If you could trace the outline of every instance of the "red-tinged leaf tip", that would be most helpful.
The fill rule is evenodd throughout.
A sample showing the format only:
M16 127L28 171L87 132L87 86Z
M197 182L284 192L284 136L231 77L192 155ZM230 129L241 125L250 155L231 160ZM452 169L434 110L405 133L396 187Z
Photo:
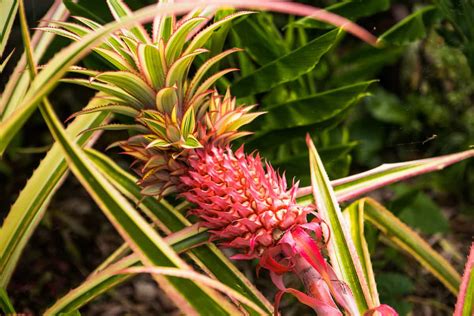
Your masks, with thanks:
M327 265L325 260L322 254L320 249L316 243L309 235L309 234L299 227L298 227L291 232L295 241L295 245L297 250L300 255L308 261L323 277L327 277L329 282L329 277L327 271Z
M377 315L374 313L378 312L378 315L381 316L398 316L398 314L393 308L388 305L384 304L379 305L379 306L369 310L364 313L364 316L370 316Z
M306 135L306 143L308 147L312 146L312 145L314 146L310 135L308 132Z
M473 271L474 265L474 241L470 248L470 253L466 263L461 285L460 288L459 293L455 307L455 310L453 316L460 316L464 315L464 310L466 303L466 298L468 290L469 285L474 286L469 284L471 279L472 279L471 275ZM471 305L474 305L472 302Z
M329 303L319 299L315 298L295 289L291 288L286 288L284 284L282 276L272 272L270 272L271 279L275 285L279 290L275 296L274 307L274 315L278 316L278 311L280 302L283 295L287 293L294 295L301 303L313 308L318 315L335 316L342 316L342 314L333 303L332 301Z

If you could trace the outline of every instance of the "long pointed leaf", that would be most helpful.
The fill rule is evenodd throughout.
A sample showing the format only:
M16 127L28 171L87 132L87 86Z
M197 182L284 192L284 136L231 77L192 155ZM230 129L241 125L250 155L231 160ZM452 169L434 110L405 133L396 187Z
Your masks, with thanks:
M358 202L364 207L364 218L376 227L391 241L401 249L413 257L424 267L442 282L453 294L457 294L461 278L457 271L450 265L448 261L431 248L431 246L419 236L416 232L401 221L389 211L380 204L374 200L369 198L365 198Z
M474 243L471 243L470 252L467 260L463 277L455 309L454 316L468 316L473 315L474 311L474 275L473 271L474 267Z
M263 310L262 310L255 304L237 291L227 286L222 283L204 275L191 270L182 270L174 268L150 267L133 267L117 272L120 274L129 274L144 273L157 274L178 277L189 279L205 285L225 293L229 296L252 308L261 314L264 314Z
M0 311L1 311L7 315L11 315L15 314L15 311L6 291L4 288L0 288Z
M2 1L0 4L0 57L2 57L5 48L12 28L18 8L18 1Z
M65 178L68 168L64 157L58 144L55 144L46 155L25 186L12 206L5 219L0 234L0 287L6 287L21 254L26 244L42 218L47 208L49 202L51 198L60 186ZM105 122L107 115L104 113L95 113L80 117L67 127L67 132L70 137L74 138L79 146L90 146L94 143L95 139L92 132L82 134L78 136L81 131L97 126ZM106 101L99 99L94 99L86 108L87 109L102 105Z
M360 260L373 302L376 306L380 305L379 297L371 260L367 244L364 233L364 211L363 204L355 202L343 211L343 214L350 231L351 235L353 241Z
M97 272L93 272L83 283L62 297L52 306L45 311L44 315L58 315L62 313L68 313L79 309L86 304L103 293L133 277L132 275L118 275L117 272L130 267L140 265L140 259L136 254L132 254L111 264L102 270ZM183 251L185 247L179 246L182 242L186 243L186 239L191 239L203 242L208 239L208 235L200 233L199 230L195 230L193 234L173 234L163 239L178 252Z
M114 17L118 22L121 18L126 17L132 15L131 11L122 0L107 0L107 3ZM151 40L147 32L143 26L137 23L130 28L130 32L139 40L144 43L148 43L152 41ZM124 31L128 32L127 30Z
M448 155L425 159L397 163L385 164L368 171L340 179L332 181L331 184L334 188L338 202L341 202L353 199L367 193L396 182L427 173L441 170L448 166L466 159L474 157L474 149ZM311 195L312 187L305 187L299 189L297 193L298 201L303 204L310 203L313 199Z
M4 90L0 97L0 118L3 120L13 112L26 92L31 80L28 72L24 71L26 64L26 57L24 53L14 69ZM32 44L34 48L34 52L33 54L36 61L40 61L55 35L38 30L36 30L32 38ZM56 0L54 4L42 19L43 20L51 20L62 21L66 19L69 13L60 0ZM46 26L48 22L40 22L39 26Z
M375 307L369 292L367 281L365 278L361 264L353 242L339 206L334 192L317 151L308 134L307 140L310 156L311 176L311 180L313 188L313 193L318 211L322 219L326 222L331 233L331 237L328 244L329 255L331 260L332 265L339 277L347 283L352 291L359 313L362 314L369 309Z
M367 95L366 90L374 81L366 81L357 83L318 93L299 99L293 100L266 108L267 114L262 117L262 127L265 133L271 130L285 129L315 124L331 119L359 101L359 100Z

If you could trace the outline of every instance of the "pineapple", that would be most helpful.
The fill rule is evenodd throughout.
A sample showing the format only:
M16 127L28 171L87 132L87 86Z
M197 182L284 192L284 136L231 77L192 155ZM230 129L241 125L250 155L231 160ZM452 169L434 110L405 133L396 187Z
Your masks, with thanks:
M338 306L350 313L355 310L352 294L345 284L339 281L322 254L328 232L323 233L324 224L314 211L314 207L297 205L295 198L297 183L288 188L285 178L277 173L268 162L263 164L258 154L246 155L242 146L235 152L230 148L231 141L251 133L238 130L264 112L251 112L255 106L237 105L229 90L221 97L213 86L217 80L234 69L226 69L209 74L215 64L240 49L229 49L209 59L192 72L192 66L197 57L209 53L204 47L218 27L250 12L239 12L203 28L210 19L198 15L204 11L196 11L177 22L175 17L156 18L151 38L142 25L138 24L110 36L95 51L117 70L101 72L78 68L70 71L89 76L89 79L64 79L64 81L91 87L103 93L109 104L79 112L72 116L93 112L104 111L130 116L135 124L112 124L101 126L100 129L126 129L136 134L115 144L122 148L124 153L135 158L131 168L139 175L143 194L159 198L174 193L196 205L189 213L197 216L210 233L212 240L217 240L222 247L236 249L239 253L232 258L239 259L260 258L259 266L270 270L273 281L280 290L275 300L277 307L283 293L292 293L301 301L324 315L342 315ZM75 17L79 23L52 22L46 30L75 40L101 26L95 22L81 17ZM292 271L301 279L306 289L306 294L293 289L285 289L281 275ZM117 19L132 12L120 1L108 1L109 7ZM308 223L307 216L313 214L313 220Z

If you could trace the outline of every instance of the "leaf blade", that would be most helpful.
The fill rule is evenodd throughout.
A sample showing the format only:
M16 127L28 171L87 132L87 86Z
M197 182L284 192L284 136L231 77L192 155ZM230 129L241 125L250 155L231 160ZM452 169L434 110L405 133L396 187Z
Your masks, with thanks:
M4 220L0 234L0 287L6 287L22 251L45 212L47 208L48 203L52 196L60 186L67 172L67 166L58 144L55 144L47 154L33 174L15 201ZM107 115L94 113L95 114L86 115L74 121L67 129L69 135L76 138L76 142L81 146L90 146L94 143L91 140L93 133L86 133L76 136L85 129L97 126L103 123L106 119ZM95 99L86 108L97 106L105 102L99 99Z
M364 216L367 220L378 228L388 238L403 250L411 255L424 267L442 282L453 294L457 294L461 278L455 269L425 241L414 231L408 226L402 222L388 210L371 198L363 198L361 202L364 208Z
M307 142L310 153L311 179L313 188L313 193L318 211L318 213L328 226L331 233L331 238L328 245L329 253L333 267L340 278L347 282L353 294L359 312L362 313L376 306L375 305L370 295L368 286L356 251L338 204L336 197L317 151L308 134Z
M317 65L320 59L334 44L341 30L336 29L325 34L317 38L305 45L265 65L251 73L235 81L231 88L236 97L244 97L267 91L275 87L280 84L294 80L300 76L309 72Z
M387 185L416 176L426 173L441 170L452 164L474 157L474 150L470 149L462 152L438 157L404 162L400 163L384 164L368 171L336 180L331 182L335 190L338 201L341 202L349 200ZM312 200L311 193L312 187L305 187L298 190L297 195L300 203L308 203Z

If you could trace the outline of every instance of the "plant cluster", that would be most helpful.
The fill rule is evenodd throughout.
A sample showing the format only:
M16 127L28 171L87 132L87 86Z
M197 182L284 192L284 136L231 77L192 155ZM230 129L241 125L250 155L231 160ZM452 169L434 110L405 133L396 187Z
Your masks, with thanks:
M7 286L25 245L45 213L49 202L69 168L126 242L118 249L81 284L53 304L44 314L77 313L88 302L138 273L149 273L184 313L205 315L278 314L282 296L287 292L320 315L398 315L394 309L380 300L364 229L364 221L371 223L396 247L411 255L458 297L455 315L468 315L473 309L472 248L463 280L455 269L412 229L372 198L361 198L341 211L340 204L392 183L436 170L474 156L473 149L438 157L384 165L369 171L331 181L311 136L314 130L321 130L321 144L338 138L341 143L325 152L334 156L330 169L331 175L344 174L350 162L348 152L354 145L333 128L345 118L349 108L367 95L366 90L373 80L334 87L322 92L316 91L315 82L324 76L324 70L316 67L323 56L331 51L348 31L373 45L401 41L405 32L421 21L419 12L394 26L376 41L372 35L338 14L352 12L351 19L372 14L388 6L388 1L370 1L364 9L354 0L331 6L324 11L306 5L281 1L263 1L257 5L251 1L160 2L134 12L121 0L110 0L106 2L114 21L104 25L90 16L76 16L68 22L66 8L60 0L55 2L33 39L30 38L22 0L11 4L5 30L11 28L12 17L19 12L25 52L1 97L0 153L5 153L11 141L35 109L39 108L55 142L7 214L0 231L0 308L6 313L16 312L7 294ZM73 122L65 129L58 119L48 96L59 82L73 83L98 91L87 106L69 117ZM273 305L213 244L234 251L233 260L258 260L257 269L267 269L277 290ZM109 145L134 158L130 166L138 179L92 146L102 132L125 130L129 135ZM222 4L244 9L265 9L302 16L299 20L291 16L284 39L268 13L221 9ZM74 41L42 66L36 65L43 48L56 35ZM297 169L311 185L301 187L294 181L288 186L286 177L271 165L273 159L278 166ZM99 68L76 66L90 49ZM299 288L287 287L285 279L290 273L301 281ZM72 1L65 1L69 9L95 16ZM316 39L309 40L305 28L316 29ZM238 69L243 73L231 82L228 75ZM225 49L227 37L236 48ZM255 38L241 35L254 31ZM199 266L205 273L198 273L193 266Z

